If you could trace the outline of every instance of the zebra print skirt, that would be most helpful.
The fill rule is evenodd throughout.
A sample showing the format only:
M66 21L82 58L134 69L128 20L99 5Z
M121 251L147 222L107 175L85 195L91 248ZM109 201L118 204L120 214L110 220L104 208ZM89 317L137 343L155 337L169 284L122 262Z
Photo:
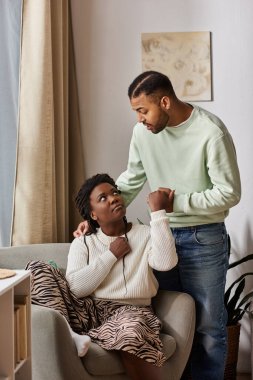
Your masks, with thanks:
M159 335L161 327L161 322L153 313L151 306L137 306L115 302L110 300L96 299L89 297L78 299L71 291L65 277L60 270L42 261L30 261L25 268L31 270L31 299L33 304L51 308L60 312L66 319L74 331L79 334L85 334L90 336L91 340L107 350L123 350L159 367L167 360L162 351L162 345Z

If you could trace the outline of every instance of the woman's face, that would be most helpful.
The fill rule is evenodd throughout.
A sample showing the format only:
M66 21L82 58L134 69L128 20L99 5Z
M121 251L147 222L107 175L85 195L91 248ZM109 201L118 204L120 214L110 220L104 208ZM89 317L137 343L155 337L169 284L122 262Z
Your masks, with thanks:
M126 212L126 208L122 197L117 189L108 183L102 183L94 188L90 195L91 217L95 220L101 225L120 220L124 217Z

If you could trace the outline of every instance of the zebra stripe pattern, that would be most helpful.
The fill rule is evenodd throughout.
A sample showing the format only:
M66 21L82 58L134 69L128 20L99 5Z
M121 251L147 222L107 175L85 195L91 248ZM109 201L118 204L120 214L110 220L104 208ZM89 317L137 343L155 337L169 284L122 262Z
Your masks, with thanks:
M153 313L151 306L138 306L126 304L121 304L116 301L97 299L90 297L79 299L72 293L64 276L60 270L42 261L30 261L25 268L31 270L31 295L32 303L38 305L51 308L61 313L66 319L73 330L79 334L86 334L90 336L92 341L96 343L106 350L121 350L132 354L157 366L162 366L166 359L162 351L162 345L159 335L161 327L161 323L157 317Z

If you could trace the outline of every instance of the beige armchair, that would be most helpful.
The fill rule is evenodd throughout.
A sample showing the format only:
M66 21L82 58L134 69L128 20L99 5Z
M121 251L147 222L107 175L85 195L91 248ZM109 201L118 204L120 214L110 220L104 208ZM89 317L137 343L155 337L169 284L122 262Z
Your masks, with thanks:
M125 380L129 379L125 373L120 357L115 351L111 352L105 350L93 343L85 357L81 358L77 356L76 349L69 332L66 320L56 311L32 304L32 372L34 380ZM195 305L193 300L188 294L176 292L160 291L153 301L155 312L163 323L161 337L164 347L164 351L168 359L163 367L164 379L169 380L179 380L183 372L188 359L192 344L195 325ZM23 269L29 260L55 261L60 269L65 273L69 247L68 243L55 243L53 244L38 244L14 247L8 247L0 248L0 268Z

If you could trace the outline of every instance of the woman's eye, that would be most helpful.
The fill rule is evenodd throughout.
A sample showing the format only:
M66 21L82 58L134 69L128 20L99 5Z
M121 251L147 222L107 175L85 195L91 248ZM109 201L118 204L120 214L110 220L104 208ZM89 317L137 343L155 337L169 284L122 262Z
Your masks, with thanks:
M119 193L119 191L115 190L113 193L114 195L118 195Z
M100 198L100 202L101 200L102 202L105 201L106 197L105 196L101 196Z

